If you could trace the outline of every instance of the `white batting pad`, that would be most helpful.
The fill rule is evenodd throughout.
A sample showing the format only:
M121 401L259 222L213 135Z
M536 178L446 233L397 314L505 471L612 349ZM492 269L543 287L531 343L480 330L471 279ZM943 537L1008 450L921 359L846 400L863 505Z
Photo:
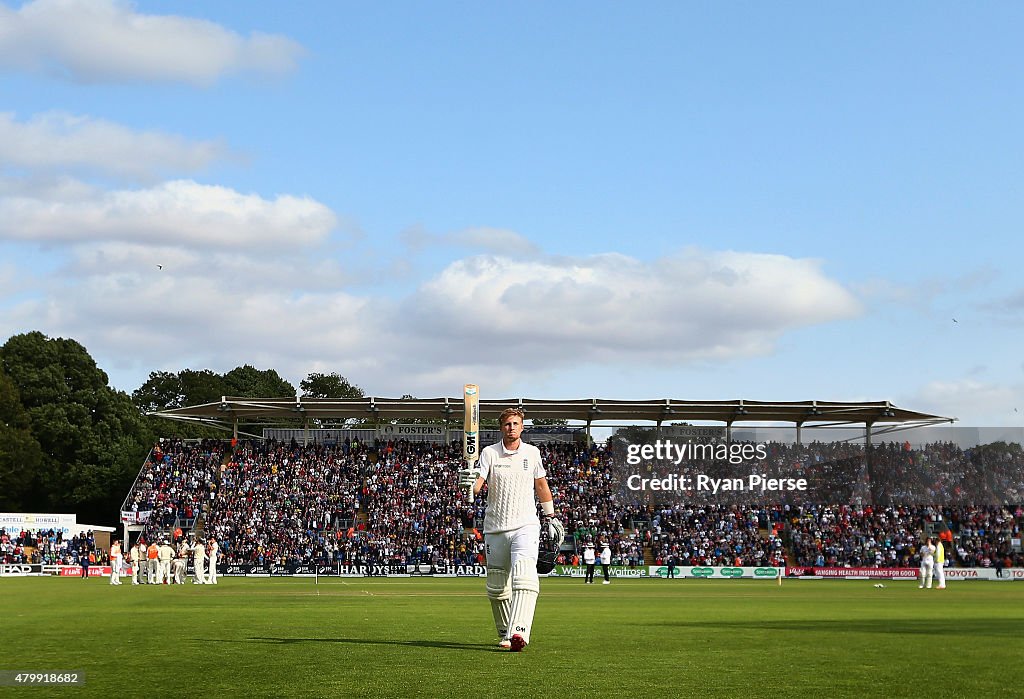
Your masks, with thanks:
M508 637L518 634L529 643L536 602L539 592L539 580L536 570L536 560L528 558L519 558L514 565L511 578L512 589L510 623L508 630Z
M487 567L487 575L486 588L490 601L496 629L499 637L504 638L507 632L512 605L511 601L512 591L511 580L508 569Z

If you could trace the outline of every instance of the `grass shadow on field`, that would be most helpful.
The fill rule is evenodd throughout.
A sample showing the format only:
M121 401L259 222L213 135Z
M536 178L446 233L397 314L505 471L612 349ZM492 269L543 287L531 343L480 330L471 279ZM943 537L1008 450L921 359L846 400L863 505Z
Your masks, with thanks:
M847 632L874 634L949 635L964 636L1020 638L1022 623L1020 618L930 619L907 619L874 618L870 619L826 619L723 621L672 621L653 624L667 627L714 630L720 631L724 629L788 631L803 633L834 632L838 629Z
M495 644L464 643L428 640L414 640L406 641L371 639L345 638L314 638L254 637L245 639L238 640L226 639L195 639L204 642L240 643L238 642L288 645L293 644L308 644L321 643L367 645L382 645L463 650L471 650L491 652L500 652Z

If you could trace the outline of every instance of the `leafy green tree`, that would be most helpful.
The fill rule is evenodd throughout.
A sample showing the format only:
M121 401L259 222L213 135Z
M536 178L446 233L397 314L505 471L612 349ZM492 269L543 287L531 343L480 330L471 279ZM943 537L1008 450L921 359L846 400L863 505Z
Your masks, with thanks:
M338 373L325 374L313 372L300 382L300 389L303 398L322 398L331 399L364 398L363 390ZM342 423L348 427L368 427L374 424L372 420L350 418ZM319 420L312 420L310 425L316 427L332 426L337 427L339 423L335 420L329 423Z
M21 403L17 388L12 380L0 368L0 511L35 511L45 505L45 498L40 497L40 485L43 480L43 453L31 430L31 420Z
M296 395L295 387L284 379L273 369L259 371L249 364L235 368L223 376L226 395L235 397L258 398L287 397Z
M623 453L627 444L652 444L658 439L659 435L658 431L654 428L649 426L631 425L619 429L611 436L610 441L616 444L616 452Z
M208 369L200 370L185 369L178 373L179 383L179 390L182 397L182 406L207 404L220 401L221 397L228 395L228 388L224 377Z
M143 413L147 413L215 402L219 401L226 394L224 377L208 369L200 370L185 369L177 373L163 371L151 372L147 381L132 393L133 402ZM195 438L224 438L225 432L198 423L173 421L151 416L146 418L152 432L168 437Z
M185 369L177 373L162 371L152 372L146 382L133 393L132 400L140 410L147 413L218 402L224 396L251 398L295 396L295 389L291 384L280 377L276 371L271 369L260 371L248 364L234 369L223 376L209 369L198 370ZM153 431L162 435L189 438L222 438L226 435L222 430L192 422L170 421L164 418L150 417L149 422Z
M210 370L198 370L185 369L178 373L162 371L150 373L148 380L132 394L133 401L144 413L215 402L225 395L226 388L224 378Z
M143 417L127 395L109 387L107 377L82 345L72 339L50 338L37 331L11 337L0 349L0 366L16 387L30 424L30 430L42 451L40 494L52 511L73 511L86 521L98 524L116 522L118 506L134 479L153 441L153 434Z
M300 388L304 397L341 399L348 398L364 398L364 391L357 386L350 383L347 378L336 373L327 374L317 373L311 373L300 382Z
M173 408L182 407L185 403L178 374L164 371L151 372L146 382L132 393L132 400L139 409L146 413Z

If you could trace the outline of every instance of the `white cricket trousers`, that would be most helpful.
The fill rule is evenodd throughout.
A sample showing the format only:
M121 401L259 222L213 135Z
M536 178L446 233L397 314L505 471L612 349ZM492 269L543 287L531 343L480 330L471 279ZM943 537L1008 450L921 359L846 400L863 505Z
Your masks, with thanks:
M924 587L931 588L933 575L933 562L922 562L920 568L921 581L919 587Z
M528 558L536 562L538 554L540 525L526 525L518 529L504 532L485 534L486 559L489 566L502 568L511 572L519 558Z
M539 593L539 582L536 570L539 540L539 525L529 525L506 532L485 534L488 578L487 585L496 627L500 634L504 630L504 641L512 641L516 636L529 643L537 597Z

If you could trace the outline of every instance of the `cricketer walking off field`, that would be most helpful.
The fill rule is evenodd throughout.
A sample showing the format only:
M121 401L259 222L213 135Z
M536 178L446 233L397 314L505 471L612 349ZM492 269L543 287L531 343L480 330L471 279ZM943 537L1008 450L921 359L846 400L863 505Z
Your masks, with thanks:
M554 509L551 493L539 449L521 440L524 416L520 409L506 409L499 417L502 441L482 449L479 461L479 470L469 469L461 475L460 484L473 487L473 494L479 493L485 483L488 489L484 525L487 579L486 586L496 629L500 638L499 647L521 652L530 642L536 602L540 590L537 563L541 523L537 515L537 501L545 516L552 518L552 525L563 531L560 523L553 519Z

